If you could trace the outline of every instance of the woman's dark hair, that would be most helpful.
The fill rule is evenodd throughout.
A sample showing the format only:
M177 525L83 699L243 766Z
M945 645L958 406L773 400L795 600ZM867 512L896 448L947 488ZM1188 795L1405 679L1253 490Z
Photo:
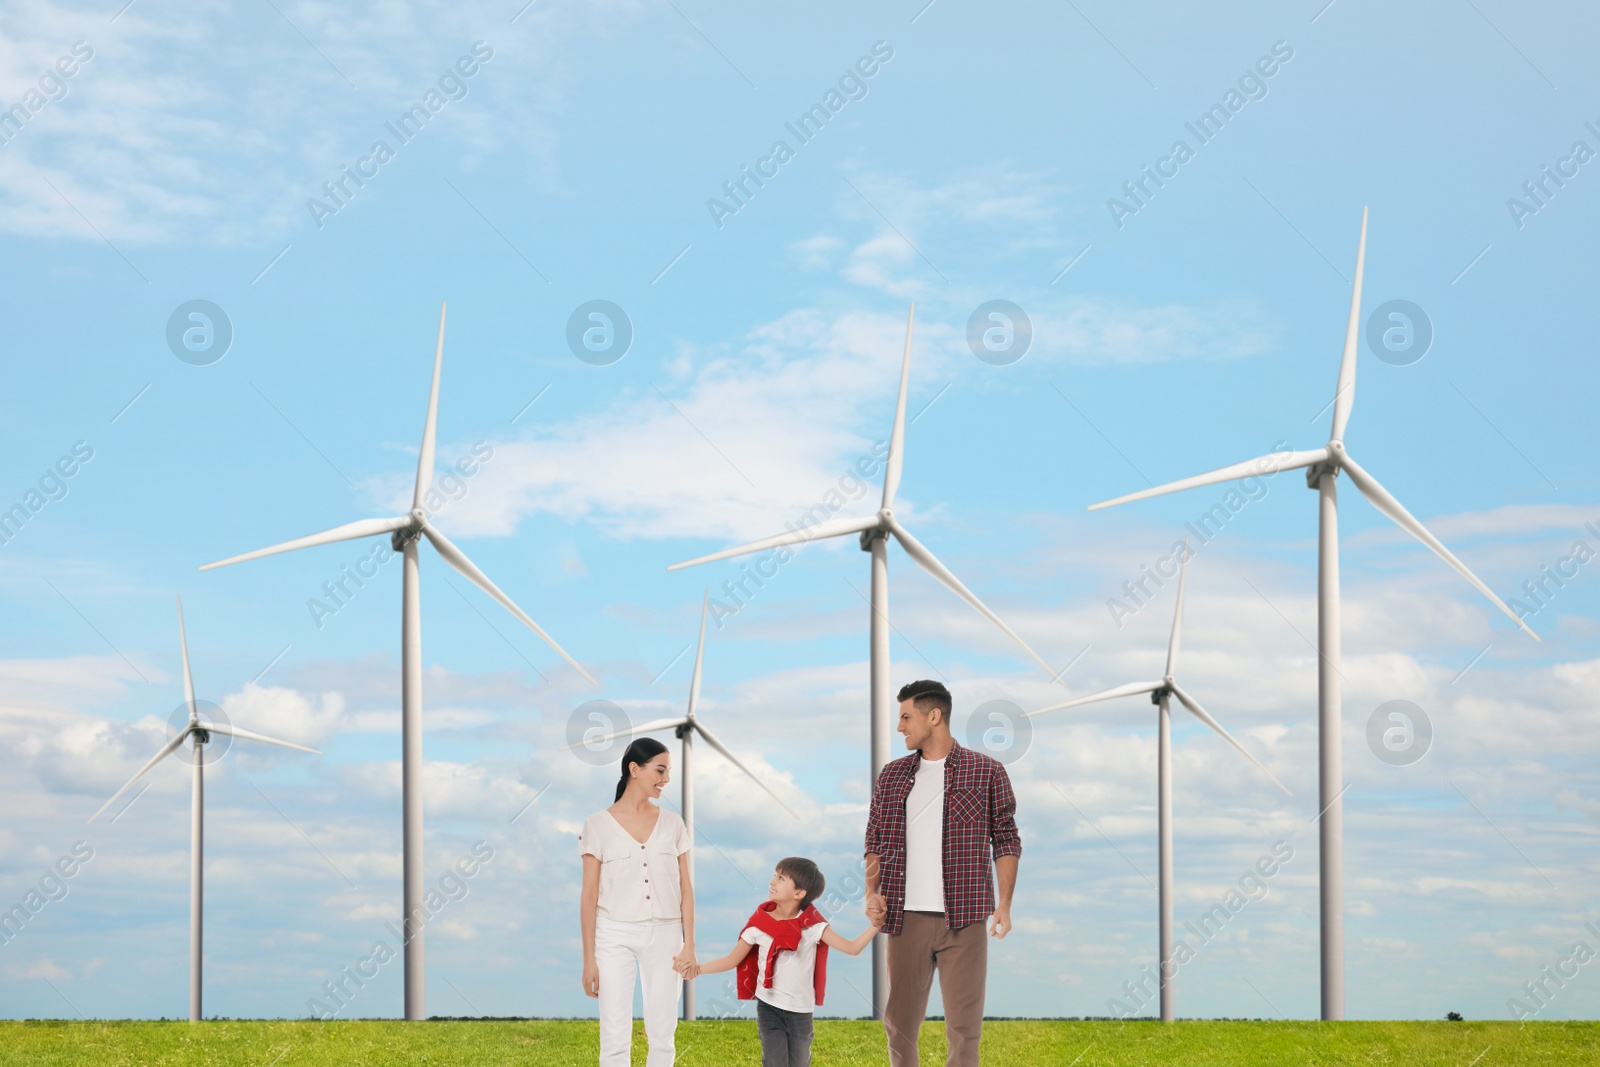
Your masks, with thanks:
M622 758L620 778L616 789L615 800L621 800L630 779L630 765L636 764L642 767L659 755L667 751L667 747L660 741L649 737L641 737L634 740L628 747Z

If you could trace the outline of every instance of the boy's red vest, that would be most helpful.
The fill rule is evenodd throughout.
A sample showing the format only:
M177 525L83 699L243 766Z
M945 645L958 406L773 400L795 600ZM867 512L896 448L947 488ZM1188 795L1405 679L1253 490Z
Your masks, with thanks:
M808 905L795 919L783 920L773 918L771 914L777 903L767 900L755 911L741 932L753 926L771 937L773 942L769 952L762 983L765 988L772 988L776 959L780 951L795 951L799 946L802 929L826 921L814 906ZM759 947L754 947L737 966L737 990L739 999L753 999L757 990ZM816 950L814 977L815 1000L818 1006L823 1005L828 947L819 940Z

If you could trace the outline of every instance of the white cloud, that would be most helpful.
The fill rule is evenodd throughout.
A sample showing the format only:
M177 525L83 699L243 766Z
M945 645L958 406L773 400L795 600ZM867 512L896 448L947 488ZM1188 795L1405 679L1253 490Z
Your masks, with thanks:
M505 536L523 515L544 512L569 521L584 519L614 538L714 537L751 539L777 533L845 485L853 500L839 499L844 514L872 514L877 500L850 470L859 459L871 459L874 441L888 438L904 323L898 316L853 312L830 318L816 311L799 311L752 330L738 352L708 353L688 381L626 393L608 409L538 431L523 440L495 444L495 455L440 524L454 533ZM919 381L937 377L946 361L944 333L933 329L920 336L917 370ZM405 493L397 483L393 491L397 503Z
M81 39L94 54L66 84L67 94L34 113L0 154L0 230L99 243L102 235L120 247L194 240L230 245L314 229L305 203L382 137L398 154L373 181L414 153L383 128L425 94L480 38L497 52L466 85L466 97L448 100L417 136L452 145L466 171L507 142L527 146L548 161L555 139L550 119L564 107L561 88L571 79L562 52L576 35L609 33L642 13L631 1L570 9L536 6L514 24L444 5L391 2L366 11L302 2L263 7L244 17L229 4L198 0L156 12L134 4L113 23L101 10L76 12L33 0L13 4L0 89L0 107L9 107Z
M23 976L30 979L46 979L54 981L65 981L70 980L72 976L70 972L59 966L51 959L45 958L28 967Z
M319 693L314 698L286 688L249 683L239 692L223 697L222 706L230 721L242 728L311 747L337 732L345 711L344 699L336 692Z

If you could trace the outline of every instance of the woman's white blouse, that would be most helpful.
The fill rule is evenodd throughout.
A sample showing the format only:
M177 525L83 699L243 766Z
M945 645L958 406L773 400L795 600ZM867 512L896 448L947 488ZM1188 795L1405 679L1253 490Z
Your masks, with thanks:
M597 914L610 920L624 922L679 921L681 917L681 887L678 857L690 849L688 832L680 816L662 808L650 837L641 846L607 810L588 817L580 832L580 854L596 856L601 865Z

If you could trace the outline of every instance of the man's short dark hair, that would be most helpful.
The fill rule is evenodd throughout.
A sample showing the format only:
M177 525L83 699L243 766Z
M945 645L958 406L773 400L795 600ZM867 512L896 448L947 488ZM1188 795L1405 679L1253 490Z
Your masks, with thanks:
M918 680L903 686L899 692L897 701L902 703L911 699L915 707L926 716L932 708L938 707L943 712L943 721L949 725L953 704L951 693L944 684L933 680Z
M801 857L789 857L780 861L776 866L776 872L789 878L796 888L805 892L804 904L811 905L822 895L826 885L825 878L816 864L809 859Z

